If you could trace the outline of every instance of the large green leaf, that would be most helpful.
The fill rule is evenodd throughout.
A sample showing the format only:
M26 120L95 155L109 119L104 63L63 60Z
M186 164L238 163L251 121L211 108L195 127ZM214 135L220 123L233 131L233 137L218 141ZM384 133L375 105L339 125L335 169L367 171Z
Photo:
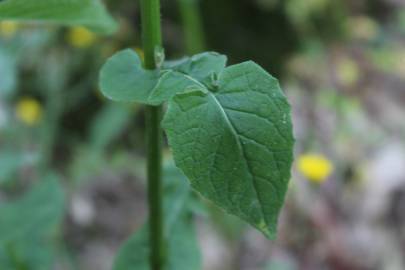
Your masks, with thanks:
M169 143L172 148L176 164L190 180L193 187L203 195L230 213L238 216L253 225L270 238L275 237L278 214L283 204L289 180L294 140L292 134L290 107L276 80L259 66L251 61L225 68L212 92L194 91L176 95L169 103L168 111L162 124L168 135Z
M167 62L160 71L156 70L152 71L144 69L138 56L134 51L127 49L112 56L103 67L100 74L100 87L102 92L106 97L115 101L136 102L152 105L157 105L168 100L177 93L199 89L203 91L205 88L204 84L209 84L213 74L219 74L224 68L226 61L226 57L215 53L205 53L199 54L190 58L186 58L179 61Z
M197 270L201 269L201 260L194 229L190 213L187 207L187 203L190 198L190 190L186 178L176 167L168 165L165 170L164 203L165 206L164 211L165 222L164 227L164 237L166 238L168 245L167 263L164 270ZM130 269L143 270L149 270L149 257L150 249L149 244L148 229L147 224L138 231L123 245L118 254L113 267L114 270L126 270Z
M95 31L108 34L114 32L117 28L117 24L111 16L107 12L100 0L5 0L0 2L0 20L40 21L65 25L83 25Z

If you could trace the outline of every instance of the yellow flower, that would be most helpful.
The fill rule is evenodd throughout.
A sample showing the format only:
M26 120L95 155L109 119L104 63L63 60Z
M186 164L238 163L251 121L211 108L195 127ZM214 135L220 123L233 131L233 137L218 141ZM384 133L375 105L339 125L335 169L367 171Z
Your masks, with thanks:
M327 158L322 155L318 154L304 154L299 157L298 162L298 170L309 180L317 183L321 183L325 181L328 176L332 173L333 169L333 165Z
M4 22L0 22L0 34L3 36L8 38L13 36L17 30L18 29L18 25L16 22L10 21L2 21Z
M96 35L85 28L83 27L74 27L70 29L69 30L66 37L67 41L73 46L79 48L84 48L89 47L95 43L97 39Z
M20 100L19 100L16 106L16 115L19 120L27 125L32 126L39 122L41 118L42 114L42 108L40 103L36 100L32 98L24 98Z
M343 86L348 87L352 86L356 83L357 83L360 77L360 71L358 66L356 62L348 57L344 57L338 61L336 69L336 75L339 81Z

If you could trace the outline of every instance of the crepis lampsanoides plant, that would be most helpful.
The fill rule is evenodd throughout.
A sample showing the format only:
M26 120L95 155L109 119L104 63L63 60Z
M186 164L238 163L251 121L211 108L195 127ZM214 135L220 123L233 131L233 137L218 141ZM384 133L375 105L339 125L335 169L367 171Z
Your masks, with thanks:
M290 107L276 79L254 62L250 61L226 67L227 57L214 52L206 52L174 61L162 62L155 71L143 69L140 58L134 51L127 49L116 54L107 61L100 73L100 83L102 94L115 101L137 102L149 105L159 105L167 102L167 110L161 124L167 135L169 144L172 150L176 166L186 175L194 189L227 212L237 216L248 222L270 238L275 236L278 213L282 207L290 175L293 141L290 112Z

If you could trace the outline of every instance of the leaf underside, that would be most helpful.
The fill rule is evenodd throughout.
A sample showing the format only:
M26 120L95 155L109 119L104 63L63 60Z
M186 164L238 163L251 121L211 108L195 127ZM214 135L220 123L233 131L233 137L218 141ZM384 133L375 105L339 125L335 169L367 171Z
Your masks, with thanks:
M114 19L109 15L104 6L99 0L5 0L0 2L0 20L38 21L65 25L81 25L89 28L94 31L106 34L110 34L116 31L118 26Z
M193 188L231 214L238 216L254 226L270 238L274 238L276 231L277 217L282 206L287 188L292 160L293 137L290 116L290 107L276 80L256 64L251 61L225 68L219 79L217 88L210 91L196 91L179 94L169 101L169 107L163 122L176 163L189 179Z

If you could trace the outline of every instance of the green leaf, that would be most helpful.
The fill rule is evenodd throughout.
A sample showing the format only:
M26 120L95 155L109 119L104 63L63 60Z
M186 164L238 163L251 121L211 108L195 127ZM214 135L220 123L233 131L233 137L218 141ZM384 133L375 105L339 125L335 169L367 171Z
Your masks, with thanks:
M0 269L5 270L21 270L25 269L34 270L40 270L51 269L54 262L55 257L55 248L51 246L47 240L43 240L37 239L35 237L28 235L25 239L17 242L13 242L9 244L5 245L0 245Z
M130 49L126 49L113 55L106 63L103 67L100 74L100 87L102 92L106 97L115 101L136 102L152 105L157 105L167 100L179 92L185 91L188 89L202 89L203 86L196 80L184 74L170 70L156 71L145 70L142 66L141 61L136 53Z
M3 203L0 208L0 246L8 244L15 241L21 241L29 237L35 237L44 235L50 232L62 220L64 211L64 194L55 176L50 176L36 186L30 191L17 201Z
M5 98L10 97L15 90L17 86L17 57L15 54L4 48L0 48L0 78L2 78L0 81L0 98Z
M182 217L178 217L167 239L168 246L167 263L165 270L201 270L201 260L195 232L193 225L189 217L183 216ZM146 225L134 234L120 249L114 264L113 270L126 270L130 269L143 270L149 270L149 254L150 250L149 245L149 241L147 225Z
M187 207L187 203L190 197L190 189L186 179L182 173L177 168L172 165L168 165L165 169L164 188L164 207L165 218L164 235L168 244L167 264L164 270L197 270L201 269L201 260L194 229L191 217ZM149 254L150 250L149 245L148 228L147 223L129 239L121 248L115 261L113 269L118 270L136 269L139 270L149 270Z
M204 91L205 87L201 83L189 76L178 72L170 71L161 73L163 74L154 88L151 92L149 98L149 103L153 105L157 105L169 100L173 96L178 93L197 90Z
M113 270L125 270L129 269L146 270L150 270L148 262L149 254L150 250L148 240L149 242L148 231L147 226L145 225L125 242L118 252L118 254L114 262Z
M215 52L205 52L193 56L184 58L180 60L174 61L169 61L165 63L164 67L168 69L172 69L175 71L186 74L201 82L210 83L211 78L213 74L218 75L224 70L228 58L224 55L219 54Z
M15 150L9 149L3 149L0 153L0 184L1 184L15 178L15 176L19 170L25 166L34 164L38 160L38 156L34 154L24 153L19 152Z
M288 184L293 154L293 138L289 105L279 86L278 81L252 61L225 68L217 83L217 88L210 92L195 91L176 95L169 103L168 110L163 122L174 156L176 164L190 180L193 188L228 212L241 218L257 228L270 238L275 237L278 215L283 204Z
M50 269L53 263L55 247L52 244L51 237L57 227L63 219L64 209L64 194L56 176L49 175L19 199L1 204L0 209L0 269L8 270L21 269L28 269L37 270Z
M114 19L109 15L104 6L99 0L5 0L0 2L0 20L36 21L54 23L64 25L81 25L89 28L97 32L108 34L115 32L118 26Z

